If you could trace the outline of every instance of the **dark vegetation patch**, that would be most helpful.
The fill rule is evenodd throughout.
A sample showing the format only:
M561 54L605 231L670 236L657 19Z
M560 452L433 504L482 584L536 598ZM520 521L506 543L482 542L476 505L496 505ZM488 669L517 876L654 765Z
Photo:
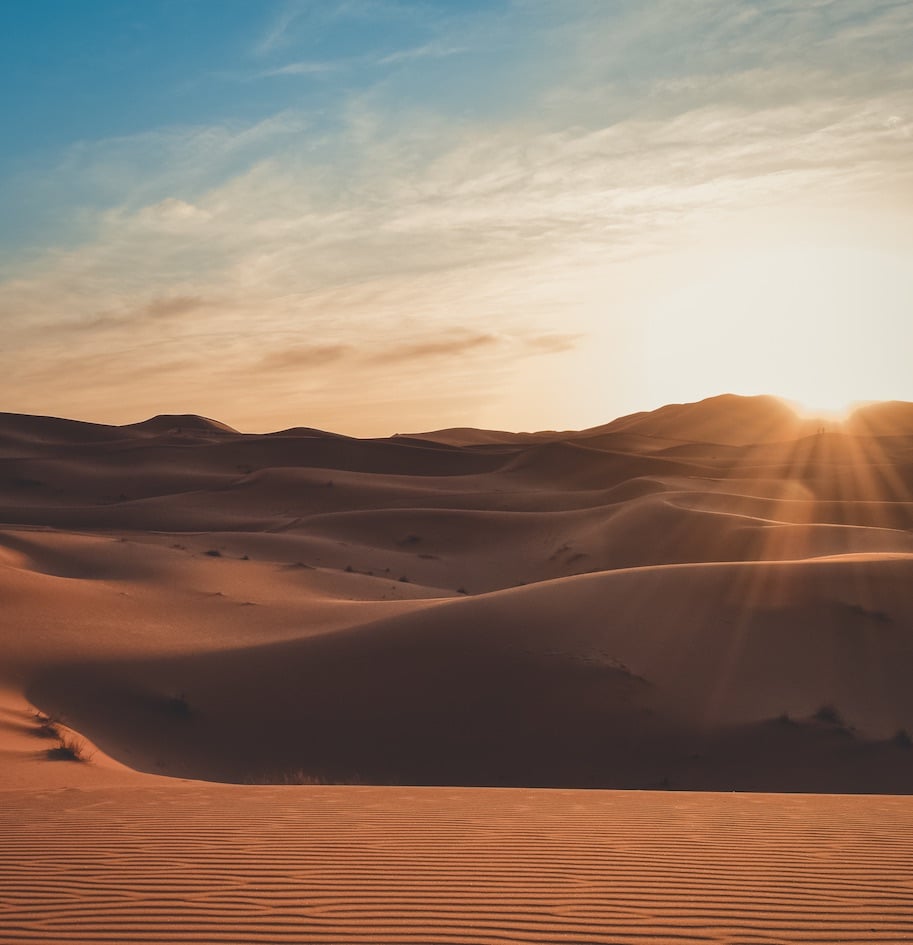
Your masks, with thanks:
M79 737L68 734L61 734L58 739L58 744L54 747L47 749L46 754L49 760L80 762L89 762L94 753L89 751L85 742Z
M828 703L820 707L813 715L813 719L824 724L838 726L845 726L844 720L836 708Z
M791 727L797 725L797 722L786 711L777 716L770 721L774 724L786 727Z
M11 481L12 487L23 489L32 489L41 487L45 485L43 481L26 477L14 477Z
M36 725L36 733L37 737L53 739L57 741L55 745L45 750L45 754L48 760L82 762L88 762L94 753L83 739L66 729L63 722L59 718L37 711L33 714Z
M859 604L846 604L845 607L853 614L881 623L891 623L892 619L890 615L884 611L869 609Z
M166 712L175 719L182 720L189 720L194 714L185 693L180 693L166 698L164 705Z
M827 727L833 731L842 735L850 736L854 734L854 728L848 723L837 709L832 704L824 704L812 716L813 720Z

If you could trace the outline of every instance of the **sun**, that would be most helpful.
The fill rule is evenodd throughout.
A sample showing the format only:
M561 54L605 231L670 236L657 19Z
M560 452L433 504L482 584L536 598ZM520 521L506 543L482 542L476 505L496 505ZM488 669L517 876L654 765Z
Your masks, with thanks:
M652 296L643 323L645 374L651 387L649 401L656 403L678 402L724 391L743 394L772 394L789 403L800 416L835 421L843 420L862 402L913 399L908 361L913 339L913 322L908 309L913 277L898 266L894 256L875 247L830 245L822 233L820 243L798 237L774 246L734 238L731 248L713 244L695 250Z
M794 399L787 397L781 398L799 417L809 419L818 419L842 422L848 418L862 401L841 399L839 396L831 398Z

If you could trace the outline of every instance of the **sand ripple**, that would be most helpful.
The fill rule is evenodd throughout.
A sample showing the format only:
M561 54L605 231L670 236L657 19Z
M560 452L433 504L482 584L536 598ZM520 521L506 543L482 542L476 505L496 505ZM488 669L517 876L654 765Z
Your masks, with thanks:
M775 943L911 943L913 933L913 798L855 796L683 794L469 789L177 786L157 790L0 792L0 943L258 942L383 943L502 945L509 943L615 943L619 945Z

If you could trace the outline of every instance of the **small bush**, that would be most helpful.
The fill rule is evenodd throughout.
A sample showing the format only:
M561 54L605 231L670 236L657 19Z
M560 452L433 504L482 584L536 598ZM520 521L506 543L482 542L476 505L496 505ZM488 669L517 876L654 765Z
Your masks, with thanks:
M37 710L34 714L35 721L38 727L36 733L38 737L47 738L59 738L58 720Z
M466 588L461 586L461 587L457 589L457 593L463 595L468 595L468 592Z
M165 707L168 713L174 717L183 720L187 720L193 715L193 711L184 693L180 693L176 695L168 698L165 702Z
M913 739L909 733L904 729L900 729L891 738L891 744L899 748L905 749L909 749L913 748Z
M851 612L859 616L882 623L888 623L892 622L892 618L888 612L869 609L859 604L848 604L847 607Z
M94 753L89 751L84 740L74 735L64 733L58 735L58 744L53 748L47 749L47 757L53 760L86 762L90 761Z
M310 786L361 785L365 783L357 774L335 775L327 773L312 772L301 769L295 769L269 774L259 774L250 776L244 779L243 783L257 785Z
M845 727L846 723L836 708L829 704L821 706L814 714L813 717L816 721L826 724L841 727Z
M355 571L354 570L351 564L348 564L345 568L345 572L348 573L352 573Z
M206 551L205 550L204 555L212 557L222 557L221 551L217 549L210 549Z
M400 583L410 583L408 576L404 575L398 579Z
M294 771L284 772L277 776L275 781L269 782L285 785L311 785L315 786L332 784L333 782L324 775L320 774L306 772L302 770L296 770Z

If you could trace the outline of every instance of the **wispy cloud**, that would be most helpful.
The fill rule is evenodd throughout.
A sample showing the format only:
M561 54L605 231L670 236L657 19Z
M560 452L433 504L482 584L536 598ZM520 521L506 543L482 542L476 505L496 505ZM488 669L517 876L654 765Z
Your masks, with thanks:
M305 345L284 343L258 360L252 369L264 371L335 370L337 362L343 359L362 370L385 365L409 365L422 372L428 369L426 362L442 359L461 358L481 353L496 357L508 352L513 359L542 354L557 354L572 350L580 340L580 335L556 334L523 334L512 336L470 331L448 330L441 334L430 333L417 325L414 336L395 342L361 346L338 343Z
M271 352L259 360L255 369L266 371L298 370L329 366L343 358L352 355L356 350L351 345L339 344L319 344L317 345L296 345Z
M548 333L527 338L523 341L531 353L540 354L552 354L568 352L574 349L583 339L583 335L575 334Z
M378 363L414 362L445 357L457 357L486 348L490 348L499 344L499 340L495 335L479 333L460 333L448 337L423 340L413 340L398 346L384 348L369 356L369 360Z
M254 45L254 52L258 55L262 56L272 52L283 44L292 25L308 11L304 0L287 0L284 4L272 18L264 33Z
M286 76L325 76L329 74L339 72L343 67L340 62L298 61L262 71L257 74L259 78Z
M470 46L450 45L440 42L430 42L423 45L401 50L383 56L377 61L382 65L391 65L423 59L439 59L459 55L472 51Z
M104 329L121 328L146 328L149 323L164 323L171 320L183 318L191 314L212 306L215 302L198 296L172 296L152 299L146 303L134 308L128 307L120 310L104 312L82 321L67 323L66 328L80 332L97 332Z

